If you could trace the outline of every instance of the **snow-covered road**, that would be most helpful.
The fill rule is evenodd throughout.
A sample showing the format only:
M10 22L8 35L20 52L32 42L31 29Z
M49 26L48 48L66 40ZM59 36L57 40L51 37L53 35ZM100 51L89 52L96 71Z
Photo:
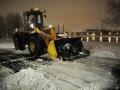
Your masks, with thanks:
M16 51L15 50L12 42L4 42L0 43L0 80L2 79L2 83L0 82L0 85L5 85L10 83L4 83L3 81L6 80L12 80L14 76L15 77L17 78L16 74L17 76L18 74L18 78L20 77L21 71L18 70L22 70L26 72L27 68L32 68L27 71L30 72L31 69L34 73L38 73L38 72L43 75L46 79L43 80L49 79L52 84L50 84L56 87L53 89L62 90L107 90L106 88L114 87L117 90L118 90L119 86L118 82L116 85L116 83L119 79L114 76L112 72L113 67L117 65L118 66L120 66L120 55L119 57L120 50L120 46L118 42L118 44L112 43L114 44L108 43L88 43L84 42L85 48L89 49L91 52L91 56L83 58L77 59L71 62L69 61L64 61L58 60L58 59L54 62L47 60L47 55L43 56L43 58L39 58L35 61L31 61L31 59L27 58L23 55L25 51L24 52ZM26 90L30 90L30 88L28 88L30 84L26 81L29 84L25 84L27 86L23 86L24 84L24 82L21 81L29 74L28 72L27 74L23 72L23 78L20 80L23 84L20 84L19 88L16 89L19 90ZM0 90L15 90L16 87L4 88L5 87L0 88ZM32 79L35 80L40 77L36 74L37 76ZM34 90L34 84L32 84L31 88L33 87L33 90ZM46 88L42 88L42 90L46 90ZM32 78L33 76L32 76L28 78ZM14 80L17 82L20 82L18 81ZM12 82L13 84L11 85L14 85L14 83ZM38 82L39 84L39 81L35 81ZM39 90L40 88L36 89ZM26 68L25 69L25 70L22 69ZM25 89L22 88L25 87ZM18 67L20 68L15 68ZM15 71L15 75L14 73Z
M107 70L100 69L95 67L91 67L87 66L84 64L79 63L75 62L66 62L61 61L61 62L51 64L53 65L45 66L41 67L43 68L38 68L39 71L42 71L43 74L52 81L55 85L56 86L57 86L59 90L99 90L109 87L113 82L112 78L111 73L106 71Z

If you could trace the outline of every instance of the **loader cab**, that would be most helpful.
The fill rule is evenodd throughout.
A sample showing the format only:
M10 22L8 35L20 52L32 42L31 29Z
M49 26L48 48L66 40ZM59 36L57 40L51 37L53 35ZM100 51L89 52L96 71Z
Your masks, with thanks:
M40 29L44 27L43 14L43 12L38 10L36 10L30 9L32 10L23 12L24 22L24 28L26 31L32 29L34 27L38 27Z

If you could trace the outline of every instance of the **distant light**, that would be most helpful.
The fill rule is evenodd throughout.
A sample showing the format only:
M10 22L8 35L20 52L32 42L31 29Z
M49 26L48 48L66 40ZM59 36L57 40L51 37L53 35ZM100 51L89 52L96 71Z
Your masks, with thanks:
M87 35L87 42L89 42L89 37Z
M95 36L94 37L93 35L92 40L95 41Z
M109 32L108 34L111 35L113 33Z
M39 9L37 8L33 9L37 11Z
M52 25L49 25L49 28L52 28Z
M69 38L71 38L71 33L69 31L68 35L69 33Z
M118 37L116 37L116 43L118 43Z
M73 34L74 35L76 35L75 31Z
M108 41L111 42L111 37L108 37Z
M103 37L101 35L100 37L100 42L102 42L103 41Z
M118 31L116 34L119 35Z
M97 35L93 32L91 35L92 37L92 41L95 41L95 36Z
M71 35L70 31L69 34L70 35Z

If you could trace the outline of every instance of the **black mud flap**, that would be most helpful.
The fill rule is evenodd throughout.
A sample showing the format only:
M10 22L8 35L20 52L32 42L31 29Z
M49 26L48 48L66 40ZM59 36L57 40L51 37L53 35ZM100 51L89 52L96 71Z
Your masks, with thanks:
M63 60L67 60L74 59L82 57L87 56L90 54L88 50L85 50L81 40L81 37L78 37L74 38L62 38L54 41L57 53L59 58L63 58Z

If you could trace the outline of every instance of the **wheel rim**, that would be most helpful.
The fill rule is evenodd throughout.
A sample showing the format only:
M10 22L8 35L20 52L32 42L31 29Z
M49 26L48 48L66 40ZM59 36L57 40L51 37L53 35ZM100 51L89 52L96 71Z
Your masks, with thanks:
M33 54L35 51L35 44L32 40L30 43L30 50Z

